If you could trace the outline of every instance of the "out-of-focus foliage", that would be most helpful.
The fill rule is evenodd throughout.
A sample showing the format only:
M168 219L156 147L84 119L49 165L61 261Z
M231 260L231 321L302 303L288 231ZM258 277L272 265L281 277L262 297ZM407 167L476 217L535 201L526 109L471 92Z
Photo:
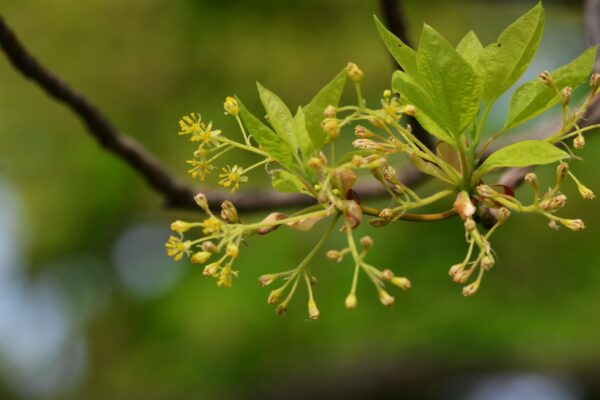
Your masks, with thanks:
M583 233L555 232L526 218L514 218L496 238L496 251L502 255L477 298L459 297L444 271L462 254L461 228L448 221L435 229L423 224L403 224L381 231L367 227L361 228L375 239L374 263L393 266L412 278L414 290L399 298L393 309L384 309L374 302L364 302L351 314L341 305L352 273L351 264L315 264L329 290L318 299L323 321L304 323L304 303L290 306L291 318L275 319L264 299L264 291L251 279L240 279L235 293L203 283L200 269L174 264L162 253L168 222L182 213L162 209L159 199L120 160L103 152L85 133L79 121L12 70L3 58L0 64L0 194L0 246L3 288L0 298L0 366L6 399L18 393L56 393L57 398L219 398L283 384L291 377L309 376L314 383L358 366L367 370L372 363L394 361L407 364L424 358L445 364L509 364L515 367L565 369L594 364L600 356L597 338L600 326L595 305L600 303L600 259L594 241L600 231L600 209L579 199L575 187L564 189L571 202L565 211L587 216ZM233 130L218 101L231 93L254 100L254 79L277 91L289 104L305 104L322 83L322 76L333 76L349 59L358 63L369 78L364 97L376 98L389 83L390 59L371 24L376 2L344 1L265 2L133 0L57 0L52 2L22 1L3 4L3 15L42 61L98 102L122 130L138 139L184 176L179 156L188 150L185 142L172 140L181 111L201 111L223 129ZM482 42L492 42L500 30L534 2L424 2L407 0L408 22L416 35L424 19L457 44L468 26L481 33ZM553 69L573 59L585 48L579 7L548 3L546 34L525 82L543 69ZM313 242L294 232L280 232L275 238L252 240L252 255L238 259L239 273L255 276L302 258ZM582 181L592 182L600 165L600 143L590 136L577 172ZM498 128L503 127L510 97L502 98L490 122ZM542 185L551 185L552 175L539 174ZM258 175L250 181L269 187ZM47 371L56 372L55 384ZM246 106L258 110L258 102Z

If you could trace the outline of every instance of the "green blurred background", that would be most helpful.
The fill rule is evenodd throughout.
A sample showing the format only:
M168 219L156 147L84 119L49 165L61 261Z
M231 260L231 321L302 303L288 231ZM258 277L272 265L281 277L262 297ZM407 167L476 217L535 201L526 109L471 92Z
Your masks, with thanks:
M269 290L256 285L258 275L294 266L310 248L316 236L282 229L266 238L252 238L239 259L240 277L231 289L218 289L197 267L175 263L163 253L170 221L199 215L163 208L160 199L120 160L100 149L74 116L16 73L2 56L0 63L0 398L108 399L341 398L474 399L564 399L597 398L600 378L600 255L594 245L600 232L600 210L596 202L580 201L574 186L567 186L566 216L585 218L588 229L580 233L550 230L543 219L518 215L493 238L499 261L474 298L464 298L446 270L465 255L463 227L456 219L435 225L402 223L379 230L366 226L359 231L374 237L373 265L391 268L413 280L413 290L398 294L394 308L383 308L364 279L359 287L359 308L349 313L342 304L353 274L350 263L334 264L320 257L313 268L321 283L315 288L322 319L308 323L303 295L297 297L285 318L277 318L265 301ZM365 96L374 103L388 84L392 66L373 26L371 15L380 11L375 0L238 1L216 0L24 0L2 2L1 12L31 51L45 64L98 103L121 130L141 141L176 173L187 179L185 161L193 150L189 142L176 137L180 115L197 110L225 131L235 131L232 122L222 114L224 96L236 93L255 111L259 110L254 81L261 81L294 107L305 102L348 61L355 61L365 72ZM531 1L411 1L404 4L414 43L425 20L455 43L471 28L488 44L503 28L535 3ZM525 78L566 63L586 48L580 2L548 1L546 31L539 53ZM574 171L594 190L599 192L600 142L591 137ZM502 124L508 102L505 97L494 110L492 124ZM257 174L248 186L267 189L267 181ZM539 170L543 183L552 181L552 167ZM333 237L329 248L342 246L342 237Z

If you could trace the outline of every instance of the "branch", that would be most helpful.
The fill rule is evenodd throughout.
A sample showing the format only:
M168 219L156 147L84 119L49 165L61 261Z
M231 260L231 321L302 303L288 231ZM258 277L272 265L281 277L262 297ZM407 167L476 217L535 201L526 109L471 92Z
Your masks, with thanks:
M42 88L48 95L67 107L82 121L88 132L108 151L113 153L141 175L149 186L162 196L167 207L190 209L198 209L192 197L199 191L173 175L156 156L149 152L142 144L130 137L123 135L103 112L90 100L77 90L71 87L61 78L44 66L32 56L0 15L0 46L15 69ZM230 195L218 190L207 190L202 190L210 200L211 207L217 207L226 199L233 201L240 212L248 212L278 208L296 207L311 204L315 201L308 196L270 192L249 192ZM356 190L362 198L376 197L384 194L384 190L376 183L357 186ZM404 183L410 185L417 183L422 176L409 171Z

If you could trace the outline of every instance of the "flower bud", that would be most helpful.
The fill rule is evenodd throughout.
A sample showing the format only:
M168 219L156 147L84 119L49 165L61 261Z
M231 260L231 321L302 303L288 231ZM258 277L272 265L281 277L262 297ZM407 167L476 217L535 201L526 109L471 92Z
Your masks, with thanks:
M452 266L449 270L449 275L452 277L454 277L459 273L464 270L466 264L460 263Z
M487 271L493 267L495 263L495 262L494 258L490 255L488 255L483 257L480 264L483 269Z
M327 118L322 121L321 126L323 130L326 134L330 141L331 140L335 140L339 137L340 131L339 121L335 118Z
M195 203L204 210L208 212L208 203L206 195L203 194L203 193L199 193L194 196Z
M402 289L403 290L407 290L411 287L411 283L409 279L405 277L394 277L391 279L391 283L396 286Z
M264 287L270 284L276 279L276 275L274 274L264 274L266 275L261 275L258 279L259 285Z
M355 82L360 82L364 78L364 74L362 70L354 63L349 63L347 66L347 72L349 77Z
M573 140L573 145L575 149L580 150L584 148L585 144L585 140L584 136L580 134L581 135L577 135Z
M355 128L355 136L360 139L367 139L372 137L376 135L373 132L361 125L357 125Z
M231 243L227 245L226 251L226 255L232 258L237 258L239 254L239 249L237 245L232 243Z
M464 227L467 232L471 232L475 230L476 228L476 224L473 219L469 218L464 223Z
M584 185L577 181L577 187L580 194L583 199L588 200L592 200L596 197L595 196L594 192Z
M344 202L347 204L347 208L344 211L344 216L345 220L349 222L351 229L354 229L358 227L362 221L363 215L362 209L359 204L355 201L349 201Z
M381 128L385 127L385 124L378 118L371 116L368 120L370 124L376 127Z
M381 303L385 306L390 306L394 304L395 299L387 292L384 289L380 288L378 290L379 299Z
M316 170L319 170L323 168L324 166L323 160L321 158L317 157L313 157L309 159L307 164L309 168Z
M276 314L281 317L285 315L287 311L288 305L288 304L289 303L285 302L280 304L276 307Z
M274 304L278 303L281 296L283 292L284 288L285 287L281 287L272 291L271 291L268 297L267 302L269 304Z
M332 105L328 105L325 109L323 115L326 117L335 117L336 113L337 113L337 109L336 107Z
M476 281L468 285L463 288L463 295L466 296L471 296L475 294L478 290L479 286L479 281Z
M583 221L580 219L560 219L559 222L564 226L573 231L580 231L584 229L585 229L585 225Z
M178 232L179 233L183 233L189 230L193 225L190 224L190 223L179 220L177 220L172 223L170 227L172 231Z
M239 107L237 102L235 98L234 98L230 96L225 99L224 106L225 113L233 116L237 116L239 112Z
M536 174L532 172L529 173L524 176L524 181L528 184L534 187L537 187L538 185L538 179Z
M214 263L209 264L204 268L203 273L204 276L215 276L221 267L219 263L218 262L214 262Z
M331 260L338 262L342 261L343 257L343 255L340 251L334 250L330 250L326 253L326 257Z
M215 254L217 251L218 250L216 246L213 242L209 241L205 241L207 242L202 243L201 247L203 251L210 252L210 253Z
M365 236L360 239L360 242L363 248L368 251L369 250L372 248L373 242L372 238L369 236Z
M388 281L390 281L394 278L394 274L392 270L388 269L384 269L382 272L382 278Z
M345 307L348 309L355 309L357 305L357 299L355 294L353 293L352 293L348 295L345 300Z
M464 269L457 272L453 277L453 281L457 283L463 283L467 281L471 275L473 271L472 267L471 269Z
M556 177L556 185L559 187L568 172L569 167L567 163L563 162L562 162L557 166Z
M549 72L548 71L544 71L538 74L538 76L539 80L543 83L547 85L551 85L553 82L552 78Z
M239 218L237 210L232 202L228 200L226 200L222 203L221 208L222 208L221 215L222 217L227 223L234 224L239 222Z
M352 142L353 146L358 149L365 150L377 150L381 148L380 144L372 140L368 139L357 139Z
M555 220L551 220L548 224L549 228L554 230L557 231L561 228Z
M567 86L561 91L561 100L564 106L568 105L572 94L573 89L572 88Z
M191 256L191 262L195 264L204 264L212 255L213 254L207 251L202 251L196 253Z
M309 318L313 320L315 320L319 318L320 313L318 309L314 300L309 300L308 305L308 310Z
M396 213L393 209L389 208L385 208L379 213L379 217L385 220L391 220L396 214Z
M498 209L498 214L497 219L498 217L498 223L503 223L508 219L511 214L511 211L506 207L500 207L502 208Z
M398 177L396 169L391 166L386 166L383 170L383 177L386 182L393 185L399 185L400 183L398 179Z

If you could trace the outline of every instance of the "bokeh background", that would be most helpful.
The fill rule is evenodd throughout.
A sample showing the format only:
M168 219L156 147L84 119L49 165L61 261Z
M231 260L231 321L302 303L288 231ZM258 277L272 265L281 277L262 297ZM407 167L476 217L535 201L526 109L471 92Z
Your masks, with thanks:
M175 263L163 253L169 224L174 219L196 218L198 214L164 209L159 198L120 160L100 149L74 116L20 76L0 56L0 398L107 399L366 398L449 399L600 399L600 254L596 246L600 231L600 209L596 203L579 200L575 187L567 185L566 216L583 217L589 228L580 233L551 231L540 217L516 216L493 238L499 261L475 297L465 299L447 274L448 267L464 257L465 247L461 224L454 220L433 224L401 223L379 230L366 226L359 230L375 239L372 263L411 277L414 289L398 294L394 308L383 308L365 280L359 285L359 308L349 313L342 304L353 274L350 263L333 264L321 256L312 268L321 281L315 290L322 316L318 322L307 322L304 294L298 295L285 318L277 318L265 300L269 291L255 284L259 274L293 267L310 248L316 235L281 229L267 238L252 238L239 259L240 277L231 289L221 289L202 277L199 267ZM255 112L259 110L254 81L258 81L277 92L293 108L304 103L349 60L358 63L365 72L365 94L373 103L388 85L392 66L374 28L371 15L380 12L376 0L233 1L229 0L22 0L1 2L0 11L37 58L93 99L123 131L139 140L183 178L192 147L176 135L179 116L197 110L223 130L235 131L231 120L222 114L224 96L237 93ZM455 43L471 28L487 43L493 41L505 26L533 5L534 1L406 1L405 10L414 43L425 20ZM586 48L580 1L546 1L547 25L541 48L525 79L563 64ZM599 192L600 142L591 136L574 171L593 189ZM503 98L492 114L492 126L502 124L508 98ZM541 181L550 185L554 168L540 168ZM266 179L256 174L248 186L267 189ZM333 237L329 249L342 245L342 237ZM244 164L244 154L228 158Z

